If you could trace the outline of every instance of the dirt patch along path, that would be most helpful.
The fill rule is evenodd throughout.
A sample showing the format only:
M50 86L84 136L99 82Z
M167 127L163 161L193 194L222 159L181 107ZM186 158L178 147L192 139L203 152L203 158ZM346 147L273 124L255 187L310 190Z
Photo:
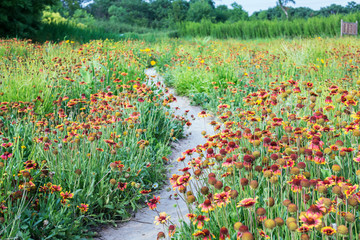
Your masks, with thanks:
M169 159L170 163L168 170L168 178L172 176L172 174L181 173L177 170L184 167L184 163L178 163L176 160L181 157L183 152L206 142L206 140L201 133L202 131L206 130L208 134L214 134L212 128L209 124L212 120L210 117L206 118L199 118L198 114L203 110L199 107L190 105L190 101L187 97L176 96L173 89L170 89L170 93L176 97L177 101L171 104L171 108L178 114L182 114L185 110L189 110L188 117L193 115L195 119L191 120L192 125L185 131L186 137L173 144L172 154ZM100 232L101 236L99 239L108 240L155 240L159 231L164 231L163 226L154 224L155 216L157 216L156 212L152 211L147 207L140 210L136 213L135 217L128 222L118 225L118 228L107 228ZM167 184L163 188L156 196L160 196L160 202L157 209L160 212L165 212L171 216L171 221L178 226L179 215L185 216L188 212L186 204L181 200L175 200L174 197L171 197L174 193L171 188L167 179ZM154 69L147 69L145 72L151 82L158 82L163 80ZM177 207L173 206L177 203Z

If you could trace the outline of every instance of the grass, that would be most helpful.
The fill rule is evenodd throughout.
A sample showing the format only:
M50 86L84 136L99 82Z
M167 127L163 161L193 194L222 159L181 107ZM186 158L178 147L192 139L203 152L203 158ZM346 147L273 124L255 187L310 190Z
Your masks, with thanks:
M146 80L144 70L148 65L149 56L153 51L138 41L129 42L93 41L83 45L68 40L58 44L48 43L42 45L34 44L30 41L10 40L1 40L0 47L1 59L0 63L2 83L0 87L0 133L1 157L0 166L2 187L0 221L0 238L45 239L60 239L92 237L94 233L89 231L89 227L119 219L124 220L146 200L149 193L155 190L164 183L166 158L170 153L170 142L182 136L182 129L186 121L182 116L173 115L168 105L173 100L155 86L145 84Z
M205 20L199 23L191 22L183 22L178 25L178 35L184 37L188 36L195 37L203 37L210 36L219 39L227 39L232 38L245 39L268 38L270 39L288 37L286 38L303 37L330 37L339 36L340 32L340 19L351 22L360 21L360 13L352 13L354 14L342 15L339 14L328 17L314 17L307 19L296 19L288 21L268 20L263 20L241 21L233 23L214 23Z
M173 175L170 182L176 192L189 206L189 215L185 216L180 226L174 226L165 213L159 213L157 221L165 226L163 234L174 239L202 239L211 237L218 239L261 239L267 236L273 239L341 239L359 236L359 136L359 43L355 37L334 38L320 37L310 38L251 40L216 40L208 38L166 39L148 42L141 40L117 42L109 41L93 41L82 45L69 41L39 45L27 41L2 40L0 44L1 65L0 111L2 189L0 215L2 237L35 238L71 238L92 237L89 227L116 219L126 219L132 211L147 200L151 208L157 205L156 197L151 200L147 190L154 190L165 180L164 163L170 151L169 143L181 136L183 126L188 121L181 116L174 116L169 108L172 99L155 86L146 84L143 69L154 64L164 74L166 83L175 87L177 93L189 96L195 104L200 104L210 110L217 118L212 122L216 135L210 136L204 133L208 143L187 150L183 155L189 160L181 173Z
M215 114L216 120L212 124L216 133L212 136L206 135L207 142L183 153L191 163L183 166L192 169L173 176L170 181L175 191L188 205L189 215L183 216L182 224L176 227L176 231L167 233L167 229L174 229L171 220L164 220L165 232L174 239L202 239L206 238L227 239L263 239L267 236L272 239L341 239L349 237L356 238L359 234L359 159L359 131L358 126L359 104L359 43L355 37L335 38L315 38L288 40L284 39L247 41L199 39L160 44L154 49L167 49L157 53L158 63L165 63L159 69L165 72L168 80L180 94L185 94L201 105L209 109Z

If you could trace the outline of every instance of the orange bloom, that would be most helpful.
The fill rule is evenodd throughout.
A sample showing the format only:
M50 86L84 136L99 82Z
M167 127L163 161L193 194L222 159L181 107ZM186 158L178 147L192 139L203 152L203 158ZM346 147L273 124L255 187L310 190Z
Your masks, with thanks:
M157 206L158 203L160 203L160 196L156 197L157 196L153 196L153 198L148 201L147 204L151 210L154 210Z
M161 224L165 224L168 220L171 217L169 216L164 212L162 212L158 214L160 215L158 216L156 216L155 219L154 223L157 225Z
M214 206L210 200L208 199L207 198L204 202L204 203L198 205L199 208L201 208L201 211L204 212L209 213L207 212L212 211L214 210Z
M322 222L321 218L322 216L321 214L310 212L309 211L304 214L300 216L300 221L304 223L304 225L308 226L309 228L318 227Z
M202 239L203 240L209 240L213 239L210 237L214 237L212 238L216 237L212 234L210 232L208 229L203 229L205 230L199 231L193 234L193 236L197 237L201 237Z
M81 203L79 207L79 205L77 206L79 209L81 213L86 213L88 210L88 206L90 205L87 204Z
M256 202L257 204L257 198L247 198L242 200L238 203L237 207L243 207L247 208L251 207L255 205Z
M329 226L325 226L327 227L323 227L321 230L322 233L328 236L331 236L335 234L336 232L336 230Z

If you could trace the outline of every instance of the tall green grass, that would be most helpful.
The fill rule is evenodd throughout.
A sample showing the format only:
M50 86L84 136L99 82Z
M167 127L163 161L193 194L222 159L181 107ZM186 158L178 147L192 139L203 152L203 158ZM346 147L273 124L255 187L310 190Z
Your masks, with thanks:
M214 23L205 20L199 23L189 22L185 22L178 25L179 35L181 36L202 37L209 36L220 39L233 38L249 39L260 38L294 37L336 36L340 35L340 23L341 19L351 22L360 21L360 13L353 13L355 14L343 15L333 15L329 17L315 17L307 19L297 19L289 21L267 20L241 21L234 23Z
M114 33L106 31L102 28L92 29L94 28L82 28L72 25L68 23L43 23L42 27L32 39L37 42L42 43L48 41L59 42L65 40L70 40L75 41L80 43L84 43L88 42L92 40L104 40L109 39L120 40L124 38L119 34Z
M44 23L42 27L32 39L37 42L43 43L47 41L60 42L65 40L69 40L74 41L80 43L86 43L92 40L103 40L110 39L115 41L126 40L142 40L148 42L154 42L159 40L163 40L176 36L177 31L165 31L149 29L131 28L124 28L124 33L120 34L118 30L110 28L106 28L103 22L99 22L99 27L97 28L92 27L84 28L79 27L68 23Z

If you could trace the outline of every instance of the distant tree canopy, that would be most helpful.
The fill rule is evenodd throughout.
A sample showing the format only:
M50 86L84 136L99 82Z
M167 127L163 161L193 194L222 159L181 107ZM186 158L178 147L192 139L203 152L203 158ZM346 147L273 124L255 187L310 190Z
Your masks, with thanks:
M285 7L288 14L287 18L284 12L279 5L279 4L275 7L267 9L262 11L254 12L250 18L251 21L257 19L262 20L264 19L273 20L275 19L280 20L288 18L289 19L295 19L302 18L306 19L312 17L318 16L325 17L336 14L347 14L356 12L360 11L360 5L353 1L351 1L345 6L335 4L331 4L330 6L320 8L320 10L315 11L310 8L306 7L300 7L296 8L290 7Z
M84 5L92 1L90 0L54 0L55 3L51 6L51 9L56 12L58 12L67 17L68 16L72 16L75 14L76 10L82 9Z
M278 4L284 13L287 19L289 18L288 13L288 9L287 4L291 3L295 4L295 1L293 0L278 0L277 4Z
M293 8L288 4L297 2L294 0L276 0L274 3L275 6L266 10L255 12L250 16L238 3L234 2L231 6L221 5L216 6L213 0L151 0L147 1L143 0L95 0L87 8L96 18L103 19L108 19L122 23L135 24L149 28L166 28L170 27L176 23L182 21L187 21L200 22L203 18L215 22L236 22L240 20L261 20L266 19L271 20L275 19L282 20L298 18L307 18L317 16L327 16L338 13L346 14L360 10L360 5L353 1L344 6L333 4L327 7L321 8L318 12L306 7Z
M29 37L39 28L39 24L42 16L42 12L46 5L54 4L56 0L1 0L0 11L0 36L16 36Z
M233 23L243 20L247 21L258 20L283 20L301 18L305 19L316 16L322 16L326 17L335 14L347 14L360 11L360 4L353 1L349 2L346 6L332 4L317 11L304 7L293 8L288 5L296 0L274 0L274 6L266 10L254 12L251 16L244 10L242 6L235 2L229 6L225 5L215 5L215 1L211 0L1 0L0 9L0 36L17 36L28 37L39 28L39 24L41 17L42 11L47 5L47 11L58 12L61 16L94 28L100 27L112 32L121 33L129 31L142 32L149 31L146 29L167 29L176 27L176 24L183 21L199 22L205 19L212 22L228 22Z

